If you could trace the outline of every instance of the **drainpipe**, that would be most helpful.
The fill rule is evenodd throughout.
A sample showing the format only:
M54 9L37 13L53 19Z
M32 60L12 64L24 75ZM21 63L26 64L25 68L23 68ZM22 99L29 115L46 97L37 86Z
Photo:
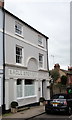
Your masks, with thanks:
M5 113L5 9L3 9L3 104L2 113Z
M5 13L4 4L4 0L0 0L2 3L3 16L3 99L2 112L4 115L5 111Z
M49 73L49 65L48 54L48 39L50 38L46 38L46 43L47 55L47 69Z

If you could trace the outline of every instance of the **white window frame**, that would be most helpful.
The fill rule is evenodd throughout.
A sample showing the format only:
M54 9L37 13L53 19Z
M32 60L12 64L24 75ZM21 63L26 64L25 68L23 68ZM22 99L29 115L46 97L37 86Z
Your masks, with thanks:
M22 98L23 96L23 86L22 88L23 84L23 80L21 79L17 79L17 81L20 80L21 80L21 84L19 85L18 86L16 81L17 88L17 93L19 88L19 92L21 92L21 93L18 97L18 92L17 94L17 98ZM20 91L21 88L22 91ZM20 97L20 95L21 95L21 96Z
M21 99L33 97L36 97L36 93L35 90L36 92L35 85L35 81L36 80L32 79L33 83L32 85L34 85L34 94L32 95L28 95L30 96L25 95L25 80L28 80L26 79L19 79L23 81L21 82L22 92L22 96L17 96L17 99ZM17 90L21 88L17 88L18 86L16 81L16 86L17 92L19 91ZM19 94L17 93L16 93L17 95ZM17 78L17 80L18 80L18 79ZM31 84L30 83L30 85L31 85ZM19 87L20 87L20 86L19 85Z
M17 44L15 49L16 53L16 64L21 65L23 65L24 55L24 51L23 47L22 47L18 45ZM16 49L17 47L21 49L22 49L21 54L20 56L18 55ZM21 62L17 62L17 56L22 57L21 58Z
M34 82L32 84L25 84L25 87L24 88L25 88L24 92L25 92L26 89L26 86L28 88L29 85L29 88L31 90L32 87L34 87L34 90L33 90L34 93L31 94L30 93L24 93L25 94L25 97L32 97L35 96L35 80L28 79L29 81ZM27 81L27 79L24 80ZM29 94L29 95L26 95L26 94ZM30 92L31 92L31 91Z
M44 55L40 53L39 54L39 68L44 68ZM40 60L40 55L42 58L42 60Z
M38 45L42 47L43 47L43 37L40 35L38 35Z
M15 22L15 34L19 36L23 36L23 25L20 23L16 21ZM17 29L16 27L17 25ZM21 27L21 28L20 29L20 27Z

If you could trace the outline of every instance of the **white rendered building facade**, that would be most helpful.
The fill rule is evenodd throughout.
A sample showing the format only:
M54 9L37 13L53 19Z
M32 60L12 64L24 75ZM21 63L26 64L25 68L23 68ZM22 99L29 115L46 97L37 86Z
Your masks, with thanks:
M23 21L6 10L5 11L5 30L4 34L5 42L5 106L6 110L10 109L10 103L13 101L17 101L19 105L20 106L24 106L30 104L38 103L39 102L39 98L42 96L46 99L48 99L50 96L50 91L48 87L46 86L49 86L49 82L48 63L48 48L47 50L48 37L38 31Z

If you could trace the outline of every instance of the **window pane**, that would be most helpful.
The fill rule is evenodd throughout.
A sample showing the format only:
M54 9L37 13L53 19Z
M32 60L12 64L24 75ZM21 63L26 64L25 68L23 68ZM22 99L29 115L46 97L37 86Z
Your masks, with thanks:
M22 25L18 23L15 23L15 32L21 35L22 33Z
M25 96L30 96L35 95L35 90L34 85L25 85Z
M35 89L34 80L27 79L26 81L25 79L25 88L24 86L25 92L25 96L31 96L35 95Z
M17 79L17 97L22 97L22 80L21 79Z
M22 86L21 85L17 85L17 97L22 97Z
M40 55L39 57L39 61L43 61L43 56Z
M22 63L22 48L19 48L17 45L16 47L16 63Z
M27 85L30 84L28 85L33 84L34 80L29 80L31 79L27 80L29 79L25 80L25 85Z
M17 85L21 85L22 84L22 80L20 79L17 80Z
M43 65L43 54L39 54L39 67L41 67L42 69Z
M42 37L40 36L38 36L38 42L41 46L42 44Z

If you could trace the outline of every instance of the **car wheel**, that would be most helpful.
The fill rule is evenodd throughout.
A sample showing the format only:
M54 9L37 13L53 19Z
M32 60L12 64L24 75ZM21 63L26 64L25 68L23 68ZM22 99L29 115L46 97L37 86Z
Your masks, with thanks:
M48 115L50 112L49 110L45 110L45 111Z
M70 116L72 113L72 108L70 107L69 106L68 113Z

